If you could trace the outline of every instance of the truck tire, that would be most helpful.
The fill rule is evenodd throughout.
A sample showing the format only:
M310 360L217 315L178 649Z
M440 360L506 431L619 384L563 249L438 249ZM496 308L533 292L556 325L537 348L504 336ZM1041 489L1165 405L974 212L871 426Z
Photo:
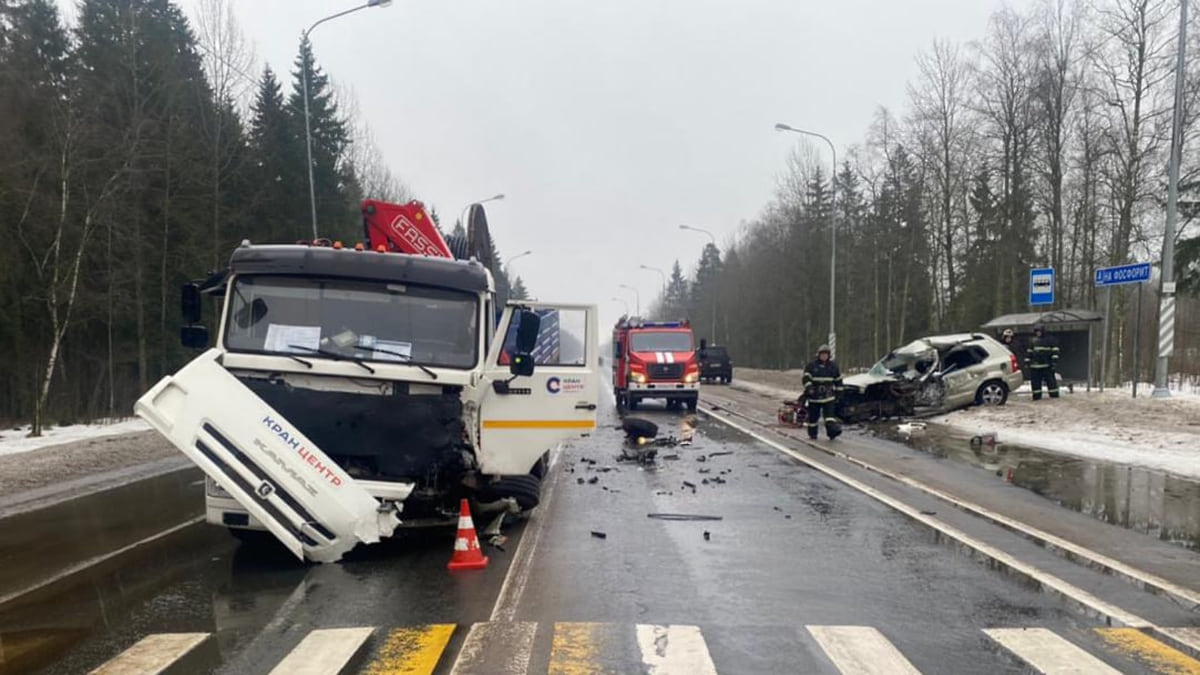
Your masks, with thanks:
M518 505L524 512L536 507L540 502L541 480L533 475L524 475L522 476L504 476L480 489L476 497L478 501L486 503L509 497L515 499Z
M686 401L687 409L689 413L694 413L697 411L698 403L698 398L693 398Z
M627 399L627 406L626 406L629 411L637 411L639 403L637 399L631 396Z

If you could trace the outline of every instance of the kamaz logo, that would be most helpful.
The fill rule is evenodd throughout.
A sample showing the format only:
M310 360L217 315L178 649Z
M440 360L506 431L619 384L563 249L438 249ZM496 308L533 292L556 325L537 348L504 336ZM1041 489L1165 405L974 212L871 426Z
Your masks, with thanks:
M312 496L317 496L317 489L309 483L280 457L270 449L260 439L254 439L254 445L269 457L303 489ZM258 488L257 493L264 499L272 493L274 489L268 482L264 481ZM264 488L269 488L268 494L263 494Z

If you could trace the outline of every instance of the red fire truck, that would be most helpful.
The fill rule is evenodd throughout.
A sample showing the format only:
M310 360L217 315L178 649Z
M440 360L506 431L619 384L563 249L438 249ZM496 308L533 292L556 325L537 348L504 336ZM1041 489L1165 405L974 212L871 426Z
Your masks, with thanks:
M688 321L655 322L623 317L615 326L613 336L613 383L618 410L636 410L641 401L647 399L665 399L668 409L675 410L685 405L690 412L695 412L698 403L700 371L693 332Z

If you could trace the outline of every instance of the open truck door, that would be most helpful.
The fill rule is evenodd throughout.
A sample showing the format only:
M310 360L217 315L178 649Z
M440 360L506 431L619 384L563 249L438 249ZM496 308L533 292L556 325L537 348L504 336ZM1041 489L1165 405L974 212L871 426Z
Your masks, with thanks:
M497 475L516 475L528 473L542 454L564 440L588 434L595 428L598 397L598 314L595 306L540 303L506 307L497 330L498 339L493 341L485 373L489 388L481 405L479 459L483 473ZM536 340L531 336L536 327Z
M217 362L221 352L212 348L175 374L164 378L136 402L134 410L210 476L299 558L332 563L359 543L374 543L390 535L400 522L393 508L385 508L313 443Z

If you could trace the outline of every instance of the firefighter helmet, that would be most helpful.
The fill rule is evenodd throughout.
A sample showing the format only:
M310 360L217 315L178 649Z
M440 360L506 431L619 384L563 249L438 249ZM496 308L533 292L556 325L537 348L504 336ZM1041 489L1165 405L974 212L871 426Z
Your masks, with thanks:
M832 355L832 352L830 346L826 344L822 344L817 351L818 357L822 353L827 353Z
M1006 328L1002 333L1002 338L1013 338L1015 335L1014 331L1010 328Z

